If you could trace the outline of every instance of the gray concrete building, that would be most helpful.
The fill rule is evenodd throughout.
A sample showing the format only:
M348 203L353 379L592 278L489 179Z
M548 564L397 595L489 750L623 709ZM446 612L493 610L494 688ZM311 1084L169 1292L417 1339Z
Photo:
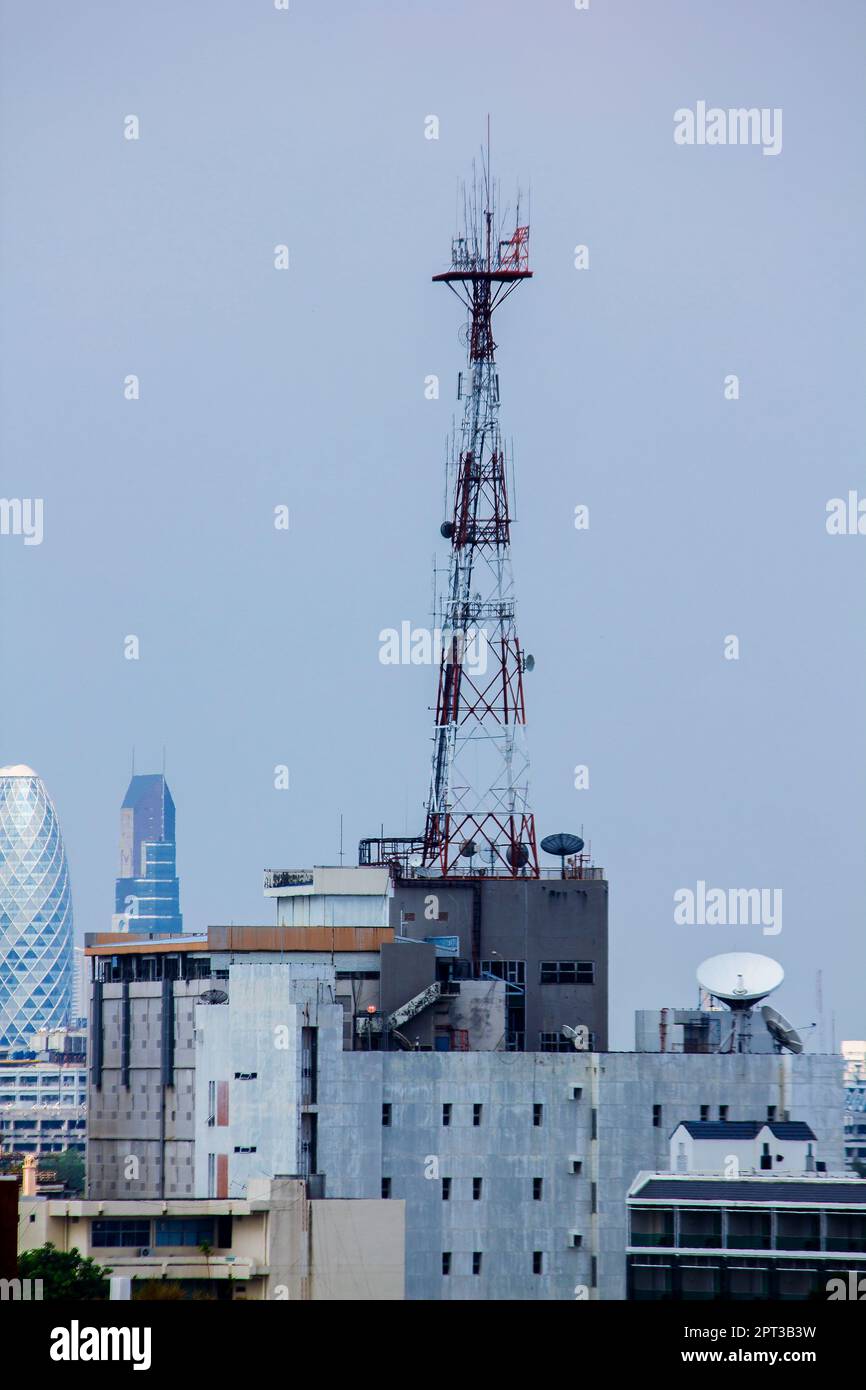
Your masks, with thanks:
M346 980L353 959L378 931L383 954L392 932L386 928L326 929L278 928L281 943L299 936L312 951L249 950L243 944L256 929L180 943L127 943L123 962L115 945L93 947L102 978L94 986L93 1062L87 1196L94 1199L187 1195L214 1200L244 1200L251 1182L277 1173L301 1177L327 1198L403 1200L406 1212L406 1297L417 1299L525 1299L625 1298L626 1196L636 1173L666 1167L670 1135L681 1121L803 1120L814 1130L819 1156L831 1173L842 1168L842 1082L840 1058L809 1055L506 1051L504 1044L485 1050L388 1050L356 1046L354 988L369 981ZM151 960L164 980L147 981Z
M561 1025L586 1028L591 1050L604 1051L608 1044L608 885L602 868L580 862L565 870L543 871L539 878L470 877L442 879L408 871L403 876L380 866L271 871L265 873L265 896L274 900L278 926L389 926L400 943L400 963L411 972L412 985L475 980L502 980L505 990L505 1048L514 1051L570 1051ZM447 1050L454 1045L454 1019L428 1010L412 1024L421 1046ZM384 996L383 1008L396 1007L409 997L399 976ZM416 948L410 967L409 945Z

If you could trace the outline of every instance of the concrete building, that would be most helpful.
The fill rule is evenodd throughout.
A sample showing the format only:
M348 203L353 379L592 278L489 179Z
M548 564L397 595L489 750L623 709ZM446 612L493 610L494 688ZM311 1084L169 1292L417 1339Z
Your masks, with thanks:
M301 870L272 870L265 873L265 896L274 900L277 925L298 927L351 926L389 927L404 946L416 944L412 978L417 987L475 980L502 980L505 990L505 1048L514 1051L570 1051L571 1044L562 1032L563 1025L586 1028L590 1050L605 1051L608 1041L608 886L603 869L580 862L565 870L543 871L540 878L473 877L441 879L406 868L402 875L379 865ZM460 1028L446 1011L428 1010L412 1024L422 1048L450 1049ZM393 1005L387 994L382 1008Z
M252 1181L278 1173L302 1175L330 1198L403 1200L406 1205L406 1293L413 1299L573 1299L578 1288L593 1298L625 1298L626 1194L635 1172L667 1167L671 1134L682 1119L807 1121L830 1169L842 1165L842 1090L839 1058L808 1055L546 1052L391 1050L356 1047L354 989L385 988L385 948L399 960L413 945L394 943L388 927L213 929L200 940L96 944L88 1171L88 1197L107 1200L184 1196L221 1201L245 1200ZM379 981L346 978L375 972L356 968L379 946Z
M84 1154L86 1137L87 1072L83 1061L62 1063L26 1059L0 1060L0 1150L4 1153L47 1155L70 1149Z
M849 1168L857 1164L866 1165L866 1040L841 1042L841 1051L844 1063L845 1109L845 1149L846 1163Z
M866 1182L846 1176L833 1177L744 1175L737 1179L702 1173L640 1172L628 1193L628 1298L638 1300L797 1300L857 1297L856 1278L866 1272ZM855 1293L846 1293L854 1272Z
M244 1200L98 1201L21 1197L19 1211L19 1252L52 1242L60 1251L76 1248L116 1274L140 1281L165 1279L180 1282L188 1293L207 1291L221 1299L390 1301L402 1299L404 1279L404 1204L378 1200L336 1201L311 1199L303 1182L296 1178L252 1179Z

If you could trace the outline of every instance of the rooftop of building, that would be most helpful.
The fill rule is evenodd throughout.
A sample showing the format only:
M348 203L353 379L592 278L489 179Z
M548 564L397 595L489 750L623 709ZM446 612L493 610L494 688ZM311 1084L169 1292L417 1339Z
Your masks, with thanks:
M670 1202L678 1205L714 1202L724 1205L738 1204L753 1207L760 1205L802 1207L831 1205L842 1207L866 1208L866 1180L841 1174L833 1174L817 1177L813 1174L785 1176L744 1175L738 1178L726 1178L720 1175L640 1172L628 1192L629 1202Z
M387 927L353 926L208 926L206 933L185 933L181 936L167 937L156 934L110 933L90 933L85 936L85 954L89 956L150 955L157 953L199 952L203 953L228 951L245 952L362 952L377 951L383 943L394 941L394 930Z
M763 1120L761 1121L681 1121L671 1133L683 1127L693 1138L707 1140L754 1139L762 1130L769 1129L777 1139L813 1141L817 1138L809 1125L802 1121L785 1121Z
M39 776L33 769L26 765L11 765L0 768L0 778L35 778Z

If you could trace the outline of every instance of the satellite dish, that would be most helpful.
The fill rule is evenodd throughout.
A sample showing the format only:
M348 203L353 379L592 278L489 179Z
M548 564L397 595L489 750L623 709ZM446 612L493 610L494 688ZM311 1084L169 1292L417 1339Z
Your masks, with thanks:
M561 1024L561 1031L564 1036L571 1040L576 1050L587 1050L588 1031L585 1024L577 1027L572 1027L566 1024Z
M523 670L526 672L532 672L535 667L535 659L533 655L530 654L525 656L523 663Z
M523 868L529 861L529 850L525 844L517 844L511 846L507 852L507 857L509 862L513 868Z
M777 962L766 956L745 952L732 952L711 957L701 963L696 972L699 985L733 1010L749 1010L756 1003L767 996L781 984L784 978L784 970Z
M440 532L443 538L450 539L454 533L454 524L450 521L444 521L440 527Z
M761 1015L767 1027L779 1049L785 1049L797 1055L803 1052L803 1042L798 1032L790 1022L779 1012L769 1005L764 1005L761 1009Z
M464 842L463 843L460 848L460 855L465 858L471 859L477 852L477 844L471 839Z
M203 992L199 997L202 1002L209 1004L223 1004L228 1002L229 996L224 990L214 988Z
M584 847L584 840L578 836L569 833L561 832L545 837L541 842L541 847L544 852L557 857L564 858L581 852Z

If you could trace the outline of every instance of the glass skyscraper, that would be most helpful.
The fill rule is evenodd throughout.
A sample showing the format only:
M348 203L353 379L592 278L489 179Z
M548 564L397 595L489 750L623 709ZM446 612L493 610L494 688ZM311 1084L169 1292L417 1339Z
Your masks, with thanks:
M62 838L54 807L39 776L29 766L0 767L0 1046L18 1050L28 1048L30 1035L38 1029L65 1026L70 1011L73 962L73 923L69 876Z
M176 935L183 930L179 902L179 882L176 874L175 807L164 776L160 774L133 775L121 809L120 874L116 883L116 910L115 925L130 931L151 931Z

